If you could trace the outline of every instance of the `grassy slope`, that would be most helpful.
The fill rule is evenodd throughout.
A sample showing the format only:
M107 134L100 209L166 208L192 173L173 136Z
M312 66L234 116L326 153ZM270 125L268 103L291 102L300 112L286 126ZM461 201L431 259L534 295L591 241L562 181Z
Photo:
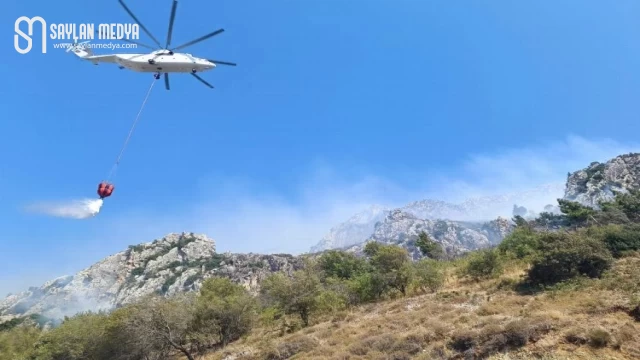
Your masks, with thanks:
M449 268L446 285L436 294L425 294L362 306L317 320L311 327L280 337L277 332L263 326L256 329L247 337L218 352L208 354L205 359L348 359L436 359L465 358L462 351L470 341L474 341L476 354L484 350L487 359L640 359L640 324L627 313L631 308L629 301L631 294L640 288L640 254L617 261L613 269L602 280L583 280L564 285L560 288L533 295L519 294L514 287L525 270L523 266L513 265L500 278L478 282L461 279L455 275L455 267ZM460 351L450 348L452 341L459 346ZM604 340L605 345L598 347L598 340Z

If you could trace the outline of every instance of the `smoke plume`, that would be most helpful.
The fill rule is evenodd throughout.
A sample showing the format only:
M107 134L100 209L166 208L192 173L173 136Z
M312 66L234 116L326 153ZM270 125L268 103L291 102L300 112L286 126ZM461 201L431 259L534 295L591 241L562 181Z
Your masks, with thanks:
M32 212L58 217L80 219L85 219L94 216L98 214L103 204L103 199L83 199L81 200L71 200L66 202L50 203L40 203L29 206L27 209Z

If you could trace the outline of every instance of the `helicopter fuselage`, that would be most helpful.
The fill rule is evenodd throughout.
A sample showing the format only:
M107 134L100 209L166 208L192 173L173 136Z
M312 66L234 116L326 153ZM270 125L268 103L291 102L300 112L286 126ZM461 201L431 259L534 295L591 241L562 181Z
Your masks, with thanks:
M217 66L205 59L194 57L189 54L181 53L175 53L171 54L167 53L160 54L154 53L149 54L115 54L115 63L119 65L123 68L138 72L173 73L203 72L214 68Z

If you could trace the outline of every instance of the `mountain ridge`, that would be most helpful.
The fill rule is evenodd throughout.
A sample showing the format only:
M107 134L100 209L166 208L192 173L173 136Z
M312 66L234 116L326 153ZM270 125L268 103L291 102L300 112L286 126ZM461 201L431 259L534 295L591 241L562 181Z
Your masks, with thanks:
M135 301L143 296L155 293L169 296L186 291L197 291L205 278L216 276L221 276L229 278L255 293L261 280L271 272L282 271L289 273L301 266L300 259L288 254L263 255L250 253L246 254L219 253L215 252L215 241L203 234L185 233L172 233L153 241L130 246L125 250L113 254L73 275L65 275L46 282L41 287L31 287L25 291L10 295L0 302L0 323L16 317L38 314L51 319L61 319L79 312L87 311L109 310Z
M557 198L561 197L565 184L551 183L542 185L520 192L514 192L498 195L471 197L459 203L450 203L442 200L428 199L413 201L399 208L393 208L375 205L353 216L344 222L333 227L320 241L309 250L313 253L333 249L341 249L360 244L371 238L376 229L376 224L386 218L392 211L399 210L424 220L446 220L460 223L472 228L487 224L499 218L509 218L513 216L514 206L519 205L527 205L533 202L537 202L536 211L527 210L530 216L534 216L537 212L547 211L544 207L556 202ZM539 199L549 199L548 203Z

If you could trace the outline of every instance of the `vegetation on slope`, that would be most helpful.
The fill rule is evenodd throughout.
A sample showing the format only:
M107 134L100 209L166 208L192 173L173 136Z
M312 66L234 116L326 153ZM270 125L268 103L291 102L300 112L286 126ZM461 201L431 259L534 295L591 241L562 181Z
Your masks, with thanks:
M570 358L623 359L640 358L640 192L617 195L616 199L596 210L560 200L562 215L544 214L532 222L516 216L517 229L495 248L474 252L460 259L445 259L437 244L423 233L416 244L428 258L412 263L405 249L373 242L366 244L364 259L342 251L328 251L316 259L308 259L306 266L289 277L279 272L263 280L259 297L252 296L242 287L222 278L207 279L199 292L173 298L151 297L109 313L87 313L68 318L56 329L42 331L26 326L16 326L0 332L0 360L9 359L112 359L116 360L184 358L233 359L439 359L476 358L510 359L529 358L566 359Z

